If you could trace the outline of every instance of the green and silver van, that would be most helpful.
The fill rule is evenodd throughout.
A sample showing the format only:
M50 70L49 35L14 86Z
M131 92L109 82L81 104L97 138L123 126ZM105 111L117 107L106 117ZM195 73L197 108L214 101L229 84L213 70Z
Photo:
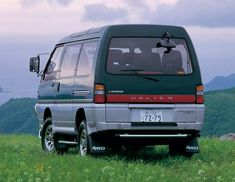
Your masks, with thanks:
M90 153L102 153L110 150L124 148L137 150L149 145L169 145L170 154L177 154L190 155L199 152L197 139L203 124L205 108L203 94L203 88L199 66L195 51L190 38L184 28L173 26L151 25L112 25L99 28L94 28L68 36L58 42L52 52L44 70L40 72L40 56L30 58L30 71L38 73L41 77L38 92L38 102L35 107L36 114L39 120L39 135L41 139L42 147L45 151L65 152L70 147L78 147L79 154L84 155Z

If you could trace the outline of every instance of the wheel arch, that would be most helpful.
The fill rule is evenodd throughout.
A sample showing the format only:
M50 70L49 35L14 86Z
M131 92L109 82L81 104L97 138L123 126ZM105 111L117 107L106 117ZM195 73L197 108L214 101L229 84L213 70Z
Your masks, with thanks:
M52 114L50 108L47 107L44 111L43 116L42 129L41 127L40 134L41 138L42 136L42 132L44 131L46 123L46 119L49 117L52 117Z
M76 113L75 122L76 130L78 131L80 125L83 120L87 121L86 120L86 116L85 113L84 108L79 108Z
M47 107L44 112L43 118L43 122L45 122L45 121L48 117L52 117L52 114L50 108Z

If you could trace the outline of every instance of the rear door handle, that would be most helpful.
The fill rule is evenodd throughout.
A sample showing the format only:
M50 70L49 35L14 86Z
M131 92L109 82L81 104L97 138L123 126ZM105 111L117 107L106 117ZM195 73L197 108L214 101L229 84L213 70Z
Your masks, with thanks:
M74 90L73 93L73 95L78 96L85 96L90 94L90 91L88 90Z

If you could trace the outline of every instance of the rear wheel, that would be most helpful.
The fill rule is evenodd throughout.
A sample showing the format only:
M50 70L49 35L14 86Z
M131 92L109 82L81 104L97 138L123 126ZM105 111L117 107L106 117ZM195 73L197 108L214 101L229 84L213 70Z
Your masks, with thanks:
M184 143L182 144L173 144L169 145L169 154L172 156L177 156L177 155L179 156L192 157L194 153L190 153L186 152L186 144Z
M82 121L79 127L78 142L78 146L79 154L82 156L86 156L89 152L89 150L90 152L88 139L86 125L85 121Z
M45 124L42 132L41 142L42 148L45 152L53 152L55 151L54 138L52 126L52 121L51 117L49 117L45 120Z
M138 145L127 145L125 148L128 150L126 151L134 152L138 152L144 148L146 146Z

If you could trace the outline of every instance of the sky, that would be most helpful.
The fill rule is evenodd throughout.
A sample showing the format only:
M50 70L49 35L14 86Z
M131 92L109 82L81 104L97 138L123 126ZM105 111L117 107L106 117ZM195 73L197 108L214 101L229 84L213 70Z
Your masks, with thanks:
M72 33L77 32L93 27L97 27L110 24L153 24L176 25L185 27L193 41L197 54L202 74L203 82L206 83L217 76L227 76L235 72L235 62L234 58L235 50L235 0L229 0L149 0L60 0L0 0L0 86L7 90L25 90L36 89L39 81L36 75L28 71L29 58L43 52L50 52L58 41L64 37Z

